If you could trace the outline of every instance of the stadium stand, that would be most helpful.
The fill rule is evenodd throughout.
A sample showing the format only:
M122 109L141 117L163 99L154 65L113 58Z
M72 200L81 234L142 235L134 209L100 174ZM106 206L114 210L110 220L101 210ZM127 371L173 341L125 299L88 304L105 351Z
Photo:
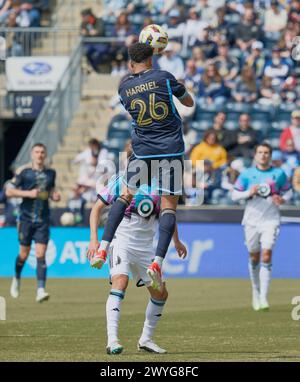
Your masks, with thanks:
M116 158L130 136L130 122L117 100L116 91L119 81L126 72L125 64L127 57L126 47L135 40L142 27L151 23L158 23L167 29L171 44L163 55L165 63L171 47L177 60L184 63L184 72L178 76L194 94L196 107L192 115L183 115L187 145L186 159L195 145L200 144L206 131L212 128L214 119L219 112L224 113L226 120L223 125L223 133L230 133L233 145L249 139L246 133L240 133L239 122L241 115L247 114L257 142L268 140L275 149L280 149L280 139L284 130L292 124L296 126L297 118L292 121L291 112L300 109L300 64L290 56L294 45L293 40L300 32L300 1L237 1L171 0L166 2L122 1L57 1L55 15L51 17L51 24L62 31L56 38L57 49L51 53L49 48L53 42L53 32L47 32L41 44L33 49L32 54L70 54L81 34L84 48L83 73L80 104L72 111L69 124L51 156L53 165L58 170L58 185L63 197L59 205L65 208L70 192L76 183L78 169L72 160L78 152L82 151L91 138L96 138L104 142L104 147ZM205 200L207 204L229 203L229 186L222 187L223 181L219 181L218 192L211 192ZM220 179L226 178L234 160L240 160L240 154L228 155L228 163L220 168ZM294 170L300 165L298 143L289 149L295 159ZM249 166L252 161L251 151L242 157L244 166ZM272 14L276 14L276 28L271 31L269 20ZM95 24L99 31L87 37L82 29L96 29ZM159 68L163 59L154 58L154 67ZM217 133L218 138L222 143L222 133ZM67 33L62 30L67 27L71 28ZM295 202L300 199L296 191Z

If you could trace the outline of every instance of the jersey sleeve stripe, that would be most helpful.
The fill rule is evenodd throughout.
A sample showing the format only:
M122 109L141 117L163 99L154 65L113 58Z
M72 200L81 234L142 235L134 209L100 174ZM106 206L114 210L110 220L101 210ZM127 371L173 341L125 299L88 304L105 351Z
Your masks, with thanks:
M107 206L111 205L106 201L108 200L106 200L99 194L97 194L97 198L103 202L106 206Z
M168 78L166 81L167 85L167 87L169 95L171 105L172 109L172 111L175 115L176 113L176 111L175 106L173 100L172 96L173 98L172 90L170 85L170 81Z

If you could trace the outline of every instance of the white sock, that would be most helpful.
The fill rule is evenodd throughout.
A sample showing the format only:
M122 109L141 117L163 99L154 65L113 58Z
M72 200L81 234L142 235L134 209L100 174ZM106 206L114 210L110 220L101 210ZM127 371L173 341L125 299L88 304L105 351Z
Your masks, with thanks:
M163 258L159 256L155 256L154 262L156 262L160 267L161 268L162 268Z
M100 242L99 251L102 250L103 250L107 251L110 245L110 242L103 240Z
M161 317L164 306L166 302L167 301L157 300L150 298L146 311L146 318L144 324L143 331L140 340L142 342L146 341L152 338L153 334L158 322Z
M121 307L121 303L124 297L124 292L119 290L113 289L112 289L106 303L107 330L108 344L118 341L118 330L120 315Z
M250 259L248 265L248 266L252 288L253 292L258 294L259 296L260 288L260 276L259 278L260 272L260 267L259 263L253 263Z
M271 263L266 263L262 262L261 264L260 275L260 295L261 299L266 300L267 300L268 292L271 279L271 275L272 265Z

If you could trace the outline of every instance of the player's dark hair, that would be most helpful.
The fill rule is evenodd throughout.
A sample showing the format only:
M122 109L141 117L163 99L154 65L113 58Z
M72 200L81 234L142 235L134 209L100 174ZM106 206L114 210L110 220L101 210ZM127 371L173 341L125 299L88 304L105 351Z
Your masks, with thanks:
M257 144L254 149L255 155L259 147L264 147L269 149L270 155L272 155L273 149L271 145L267 142L264 142Z
M32 146L31 150L32 150L36 147L40 147L44 148L45 151L47 151L47 150L46 146L42 143L36 143Z
M149 58L153 56L153 50L151 46L144 43L137 42L128 47L128 53L129 57L133 62L140 63L141 63Z

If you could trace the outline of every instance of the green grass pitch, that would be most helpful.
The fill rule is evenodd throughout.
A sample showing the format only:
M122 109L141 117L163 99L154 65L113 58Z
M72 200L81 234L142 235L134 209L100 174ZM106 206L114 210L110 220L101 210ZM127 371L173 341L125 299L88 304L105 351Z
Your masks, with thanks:
M154 355L138 352L136 346L143 324L145 308L148 300L148 294L145 288L136 288L133 284L129 287L123 302L120 330L120 338L125 350L120 356L109 356L105 354L106 336L105 302L110 288L106 280L66 279L49 279L47 289L51 295L50 301L40 304L35 303L35 280L27 279L22 280L22 294L17 301L9 297L10 279L0 279L0 295L6 297L7 311L7 321L0 321L0 361L300 361L300 321L293 321L291 315L293 307L290 302L294 296L300 295L299 280L272 280L270 298L271 310L267 312L253 312L250 306L250 286L248 280L220 279L178 279L168 280L169 298L165 311L156 331L155 339L158 344L168 350L167 355Z

